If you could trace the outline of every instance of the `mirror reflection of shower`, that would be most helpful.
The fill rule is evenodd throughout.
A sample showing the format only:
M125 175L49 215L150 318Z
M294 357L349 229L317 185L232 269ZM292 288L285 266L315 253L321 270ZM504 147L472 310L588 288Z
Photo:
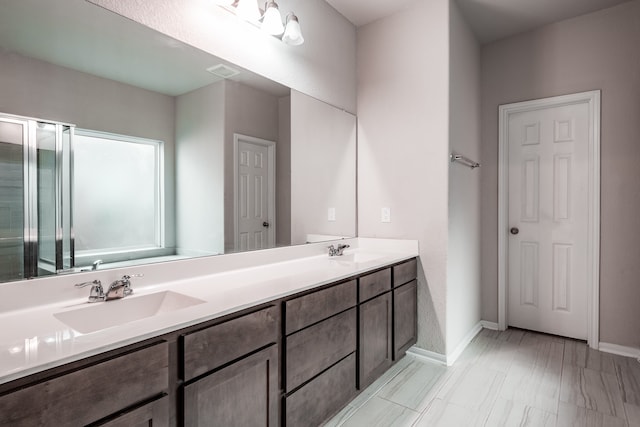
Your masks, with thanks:
M71 158L72 141L74 129L73 125L0 113L0 280L4 281L49 275L71 269L73 265L73 251L71 205L71 181L72 177Z

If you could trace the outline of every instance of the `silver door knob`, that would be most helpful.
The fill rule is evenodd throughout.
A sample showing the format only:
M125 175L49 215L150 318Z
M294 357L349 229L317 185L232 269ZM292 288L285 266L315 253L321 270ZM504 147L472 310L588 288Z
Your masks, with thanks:
M267 229L270 225L269 222L266 221L262 223L263 227L267 227Z
M519 229L517 227L513 227L510 229L510 233L514 235L517 235L519 233Z

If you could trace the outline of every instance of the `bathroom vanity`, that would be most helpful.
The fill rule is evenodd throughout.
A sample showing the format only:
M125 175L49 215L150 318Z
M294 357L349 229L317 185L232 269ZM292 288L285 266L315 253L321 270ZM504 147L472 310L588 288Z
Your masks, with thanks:
M19 425L198 426L205 425L316 426L332 416L401 357L416 340L417 332L417 244L415 249L375 253L362 247L331 260L324 254L201 277L191 282L174 282L152 290L183 292L193 298L202 298L203 303L128 323L74 336L75 345L67 346L62 339L57 344L58 350L42 355L23 353L24 365L9 372L10 365L3 366L0 388L0 425ZM2 315L3 322L31 314L43 318L60 309L57 304ZM224 310L206 294L217 288L216 298L227 296ZM63 323L43 327L63 331ZM234 288L217 289L231 282L237 283ZM73 304L65 310L79 310ZM3 335L3 347L10 345ZM352 239L355 247L359 239Z

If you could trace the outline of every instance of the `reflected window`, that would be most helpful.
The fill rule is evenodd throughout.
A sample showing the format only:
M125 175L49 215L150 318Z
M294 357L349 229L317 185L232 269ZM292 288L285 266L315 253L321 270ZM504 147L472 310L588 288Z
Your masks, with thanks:
M73 218L75 238L76 265L90 264L98 257L107 257L112 261L148 256L150 250L163 248L163 202L162 198L163 168L163 143L159 141L77 129L73 143L74 163ZM137 250L139 256L133 255Z

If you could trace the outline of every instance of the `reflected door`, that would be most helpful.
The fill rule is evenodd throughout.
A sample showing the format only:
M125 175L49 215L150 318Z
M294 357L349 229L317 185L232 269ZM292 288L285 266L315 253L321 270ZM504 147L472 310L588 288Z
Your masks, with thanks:
M235 134L234 138L235 152L235 220L235 243L236 251L243 251L275 247L275 142Z

